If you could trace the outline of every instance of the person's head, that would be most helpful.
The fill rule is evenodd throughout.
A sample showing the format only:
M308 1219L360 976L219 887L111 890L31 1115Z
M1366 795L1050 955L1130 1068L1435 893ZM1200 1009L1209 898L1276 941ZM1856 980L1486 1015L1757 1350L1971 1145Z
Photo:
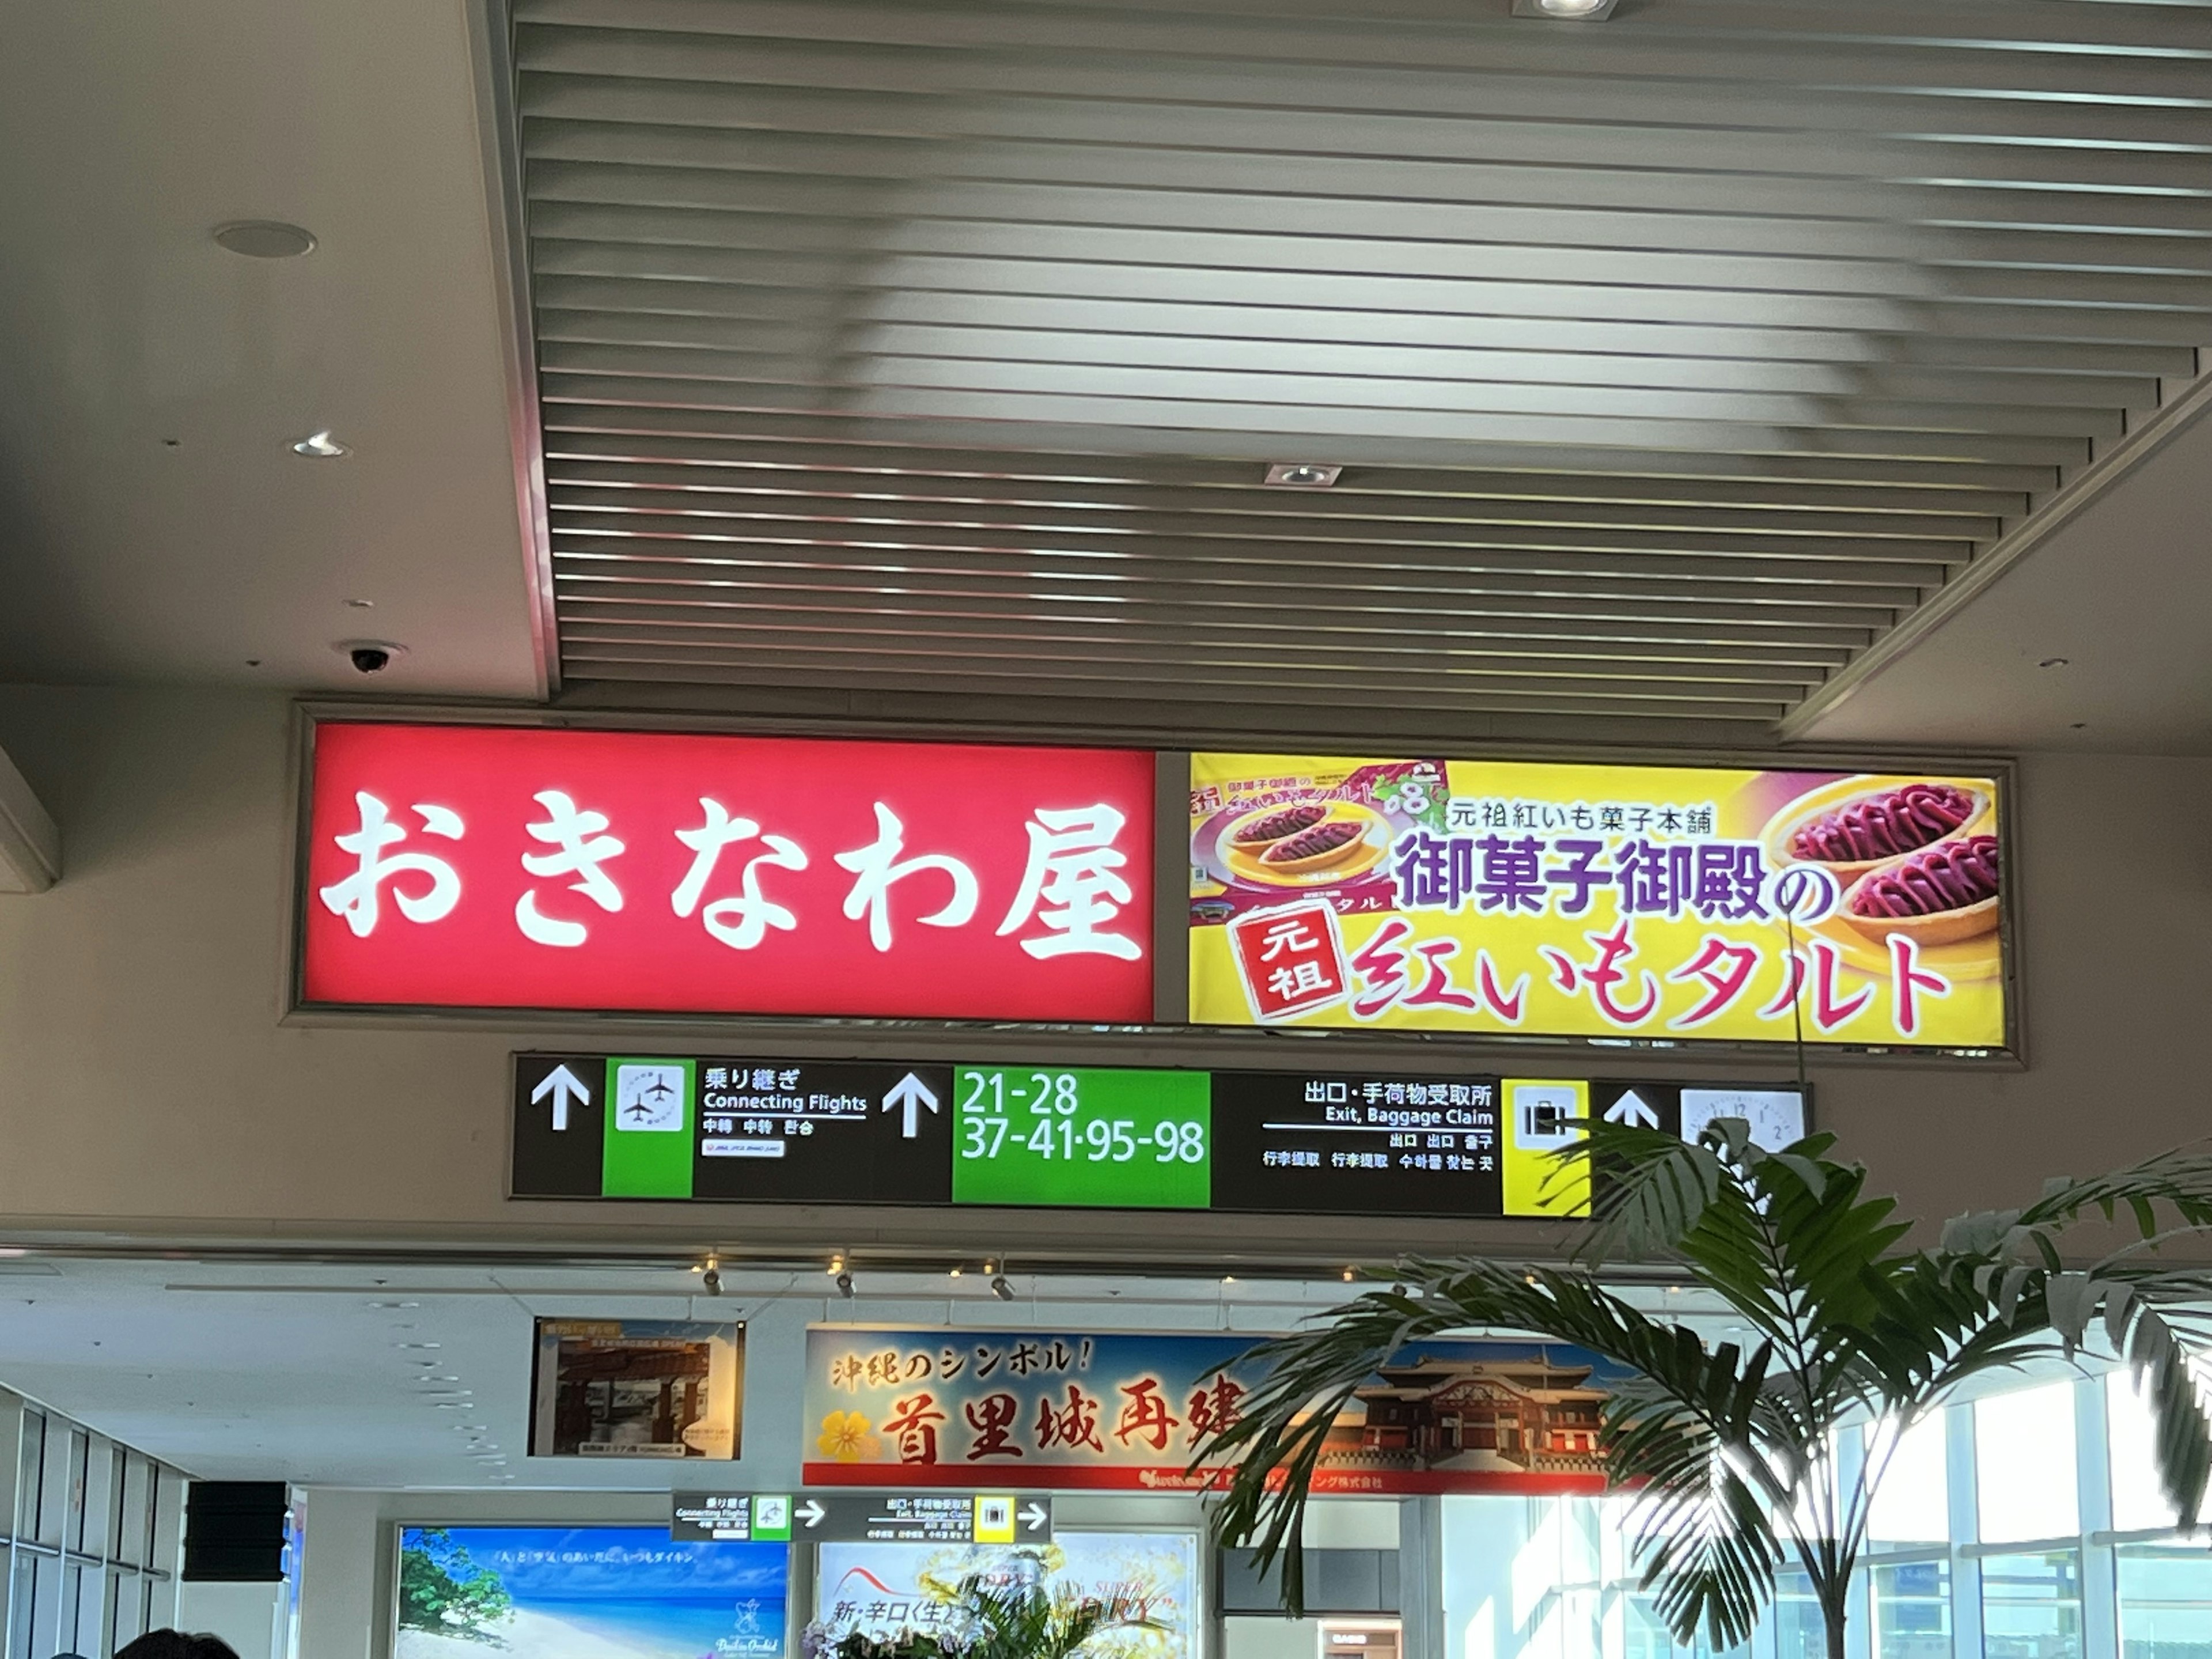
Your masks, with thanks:
M239 1659L239 1656L226 1642L210 1633L190 1634L170 1628L150 1632L118 1650L114 1659Z

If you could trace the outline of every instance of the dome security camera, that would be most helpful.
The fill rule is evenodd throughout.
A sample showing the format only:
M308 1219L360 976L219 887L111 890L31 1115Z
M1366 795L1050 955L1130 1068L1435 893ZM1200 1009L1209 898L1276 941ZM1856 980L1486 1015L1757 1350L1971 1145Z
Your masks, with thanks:
M404 653L406 647L386 641L357 640L340 642L337 648L344 653L356 672L364 676L373 676L386 672L396 658Z

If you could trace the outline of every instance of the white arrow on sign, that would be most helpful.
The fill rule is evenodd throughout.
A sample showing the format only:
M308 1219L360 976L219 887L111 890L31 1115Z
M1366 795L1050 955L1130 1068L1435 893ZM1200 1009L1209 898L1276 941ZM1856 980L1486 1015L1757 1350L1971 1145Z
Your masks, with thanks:
M1041 1504L1032 1502L1019 1512L1019 1517L1026 1528L1033 1532L1042 1529L1049 1521L1049 1516Z
M1659 1127L1659 1117L1656 1110L1632 1090L1625 1093L1604 1112L1606 1121L1632 1127Z
M810 1498L796 1507L794 1512L808 1529L815 1528L826 1516L827 1511L818 1500Z
M589 1088L564 1064L557 1066L537 1085L530 1097L533 1104L551 1099L551 1129L556 1133L568 1130L570 1103L587 1106L592 1103Z
M902 1139L915 1139L917 1133L918 1108L925 1108L933 1115L939 1111L939 1098L914 1073L908 1073L886 1095L882 1103L882 1109L886 1112L903 1107Z

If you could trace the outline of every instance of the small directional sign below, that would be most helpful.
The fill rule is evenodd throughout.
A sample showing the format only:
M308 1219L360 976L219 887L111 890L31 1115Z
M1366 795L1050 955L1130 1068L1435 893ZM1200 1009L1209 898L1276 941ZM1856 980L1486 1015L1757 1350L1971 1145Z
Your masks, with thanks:
M793 1536L793 1501L790 1494L750 1493L676 1493L672 1498L671 1540L721 1541L787 1541ZM805 1505L800 1505L798 1513L804 1515Z
M785 1494L680 1492L672 1500L671 1537L676 1540L744 1541L752 1540L887 1541L962 1545L1048 1542L1054 1534L1051 1497L967 1492L911 1491L893 1492L837 1492Z

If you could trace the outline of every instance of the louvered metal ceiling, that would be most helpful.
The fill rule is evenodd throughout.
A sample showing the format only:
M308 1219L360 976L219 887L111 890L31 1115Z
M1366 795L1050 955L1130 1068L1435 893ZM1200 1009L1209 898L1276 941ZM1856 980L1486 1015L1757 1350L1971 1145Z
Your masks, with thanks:
M2212 301L2212 10L2200 0L1628 0L1603 24L1514 18L1504 0L514 0L514 52L560 658L567 680L678 680L1774 721L1920 604L2043 497L2195 375ZM1265 462L1342 463L1334 489L1266 488Z

